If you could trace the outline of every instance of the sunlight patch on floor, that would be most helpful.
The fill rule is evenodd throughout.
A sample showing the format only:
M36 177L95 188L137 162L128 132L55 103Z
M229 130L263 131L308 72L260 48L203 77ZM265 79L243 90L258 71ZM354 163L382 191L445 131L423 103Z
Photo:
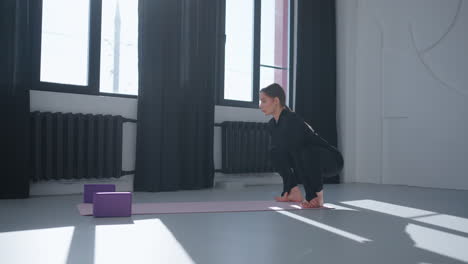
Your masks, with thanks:
M101 264L110 263L115 264L120 263L124 264L133 263L145 264L146 263L168 263L193 264L195 263L179 242L165 225L158 219L151 219L147 220L135 220L134 224L112 225L96 225L95 264Z
M372 240L356 235L346 231L338 229L310 219L292 213L287 211L282 211L282 209L278 207L269 207L272 209L281 214L292 218L308 224L319 228L321 229L335 234L352 240L361 243L369 242L372 241Z
M468 238L429 228L413 224L408 224L404 231L411 237L415 244L415 247L436 253L445 256L464 262L468 262Z
M74 231L74 227L60 227L56 228L37 229L0 233L0 263L17 264L31 263L38 264L59 264L66 263L68 256Z
M436 214L435 212L428 211L409 207L397 205L389 203L372 200L358 200L354 201L350 201L340 202L343 204L349 205L378 212L406 218L425 216L429 215Z
M423 217L413 218L413 220L441 227L466 233L468 234L468 219L460 217L450 215L442 214L437 214L439 215L435 215Z
M378 212L395 216L412 219L412 220L452 230L463 232L468 234L468 219L456 216L438 213L405 206L397 205L389 203L372 200L359 200L355 201L347 201L341 203L353 206Z

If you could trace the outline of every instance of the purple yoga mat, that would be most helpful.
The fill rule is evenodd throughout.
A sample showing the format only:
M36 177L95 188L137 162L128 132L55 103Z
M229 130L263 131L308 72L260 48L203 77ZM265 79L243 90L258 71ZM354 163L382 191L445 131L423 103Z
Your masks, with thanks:
M298 203L291 203L271 201L222 201L218 202L183 202L161 203L136 203L132 204L132 214L161 214L184 213L198 213L221 212L235 212L258 211L272 211L295 210L326 209L333 209L329 207L315 208L309 208L305 209L300 207ZM77 205L80 215L93 215L93 204L82 204Z

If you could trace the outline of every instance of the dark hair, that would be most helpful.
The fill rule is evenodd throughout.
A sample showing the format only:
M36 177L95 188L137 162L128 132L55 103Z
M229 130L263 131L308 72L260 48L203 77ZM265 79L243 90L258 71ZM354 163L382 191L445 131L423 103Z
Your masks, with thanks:
M264 93L268 96L272 98L278 97L281 106L286 106L285 103L285 93L283 89L279 84L275 83L272 84L262 89L261 88L260 93Z

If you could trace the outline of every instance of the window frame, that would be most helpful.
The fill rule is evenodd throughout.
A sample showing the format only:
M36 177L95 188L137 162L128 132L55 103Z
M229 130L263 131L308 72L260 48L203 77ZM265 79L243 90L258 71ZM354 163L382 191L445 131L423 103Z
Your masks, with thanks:
M218 60L219 69L216 93L216 105L223 106L227 106L247 108L259 108L260 74L260 66L265 67L279 69L286 69L278 67L260 64L260 53L261 45L260 41L261 37L261 0L254 0L254 33L253 40L254 44L252 60L253 67L252 94L252 101L245 101L224 99L225 48L226 40L227 36L225 31L226 5L227 0L223 0L221 5L221 14L218 25L219 25L219 35L224 37L222 39L221 49ZM295 8L293 0L289 0L289 12L288 16L289 24L289 61L287 71L288 69L288 90L289 106L292 110L293 104L292 92L294 82L293 78L294 68L294 62L293 58L294 54L294 42L295 28L294 26Z
M41 57L42 33L42 14L43 0L31 1L32 41L32 72L33 82L31 90L47 91L65 93L92 95L112 96L114 97L137 98L137 95L114 93L100 92L100 66L101 44L101 28L102 6L102 0L90 0L89 26L88 59L88 85L84 86L46 82L40 81Z

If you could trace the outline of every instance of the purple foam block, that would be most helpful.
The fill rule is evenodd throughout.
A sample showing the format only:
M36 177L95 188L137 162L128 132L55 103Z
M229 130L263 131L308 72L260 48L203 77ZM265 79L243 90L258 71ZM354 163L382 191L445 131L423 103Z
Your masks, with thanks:
M93 199L94 193L99 192L115 192L116 189L115 184L85 184L84 187L83 203L93 203Z
M132 210L132 192L98 192L94 194L93 213L94 217L127 217L131 216Z

